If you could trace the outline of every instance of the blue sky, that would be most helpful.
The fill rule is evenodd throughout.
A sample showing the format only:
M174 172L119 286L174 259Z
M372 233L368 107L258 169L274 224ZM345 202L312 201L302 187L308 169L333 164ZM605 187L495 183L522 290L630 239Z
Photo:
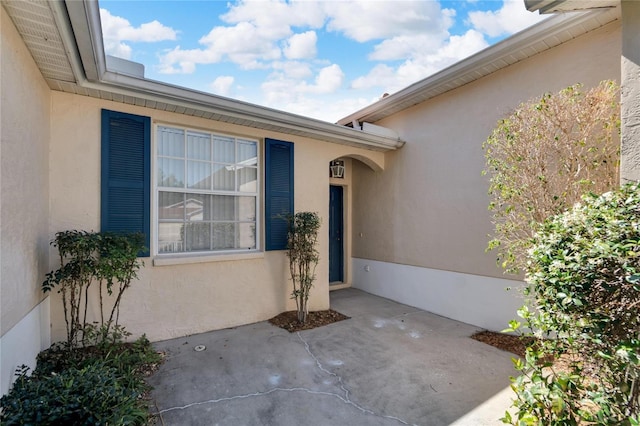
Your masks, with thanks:
M207 1L99 0L106 53L144 64L147 78L208 92L323 120L333 122L376 101L385 93L393 93L446 67L539 21L539 15L526 11L522 0L496 0L416 1L394 0Z

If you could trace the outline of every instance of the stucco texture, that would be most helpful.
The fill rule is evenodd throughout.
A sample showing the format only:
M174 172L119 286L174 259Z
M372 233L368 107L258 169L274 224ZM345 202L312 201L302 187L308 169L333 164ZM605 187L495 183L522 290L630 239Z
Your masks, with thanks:
M1 198L0 206L1 246L0 263L1 335L3 336L44 299L39 285L48 269L48 237L49 197L48 170L49 164L50 91L4 8L0 7L0 98L0 176Z
M640 26L640 2L632 1L622 1L622 23L623 27L622 42L621 99L622 106L621 111L621 179L623 183L629 181L640 181L640 34L638 30Z
M154 124L169 124L258 139L271 138L290 141L295 144L295 211L314 211L319 213L323 222L319 237L320 262L317 269L317 280L311 292L310 309L316 310L329 308L328 281L328 244L329 162L336 158L353 156L367 159L382 168L384 164L384 154L376 152L244 127L193 117L69 94L54 92L52 96L51 189L51 237L56 232L69 229L99 230L100 209L100 108L149 116ZM151 340L158 340L265 320L285 310L295 309L295 302L289 298L291 290L286 256L282 250L236 260L217 260L200 263L154 266L152 258L144 258L145 264L139 274L139 278L124 295L119 322L135 335L146 333ZM54 341L64 338L64 323L60 300L53 298L51 305ZM154 230L152 225L152 254L154 250ZM53 259L50 268L59 267ZM97 308L95 293L92 307Z
M387 154L384 172L375 172L356 163L354 167L353 203L354 257L492 277L503 277L503 271L496 266L495 254L485 252L492 227L488 204L488 179L480 175L485 163L482 145L499 119L505 116L520 103L545 92L556 91L576 83L591 87L605 79L620 80L620 25L618 21L566 43L384 119L376 124L395 129L407 144L400 150Z

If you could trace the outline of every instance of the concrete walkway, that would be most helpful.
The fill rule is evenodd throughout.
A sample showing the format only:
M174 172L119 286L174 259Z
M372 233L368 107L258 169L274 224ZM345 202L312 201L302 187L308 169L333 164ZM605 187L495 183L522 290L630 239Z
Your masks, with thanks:
M497 425L509 402L509 376L514 374L510 354L469 338L478 328L352 289L331 292L331 307L352 319L312 330L292 334L264 322L236 328L211 332L157 343L156 348L166 352L166 361L150 381L160 417L159 425L393 425ZM207 348L199 352L193 349L199 344Z

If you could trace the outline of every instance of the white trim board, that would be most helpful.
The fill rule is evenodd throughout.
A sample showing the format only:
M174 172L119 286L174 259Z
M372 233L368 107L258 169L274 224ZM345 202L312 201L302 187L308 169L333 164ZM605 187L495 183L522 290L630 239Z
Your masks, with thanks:
M47 297L34 308L13 327L0 338L0 395L6 395L14 381L16 368L24 364L33 370L36 365L36 357L40 351L48 348L51 344L50 331L50 297Z
M508 327L508 321L517 317L516 312L523 302L520 290L526 285L521 281L496 278L371 260L358 258L353 258L353 287L383 297L446 317L494 331L500 331ZM506 291L507 286L512 290Z

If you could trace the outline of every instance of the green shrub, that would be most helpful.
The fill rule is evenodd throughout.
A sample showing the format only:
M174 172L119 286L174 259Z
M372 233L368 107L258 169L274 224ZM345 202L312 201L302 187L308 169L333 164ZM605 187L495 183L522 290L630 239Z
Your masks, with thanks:
M144 336L132 343L117 342L82 348L69 352L65 344L55 345L39 354L36 369L31 376L27 376L27 369L23 368L19 373L17 380L9 393L0 399L0 422L7 425L20 424L56 425L113 424L144 424L148 416L148 409L142 395L149 389L144 380L144 370L160 362L160 355L155 351L148 340Z
M533 238L526 270L527 291L533 311L524 306L519 313L538 337L549 337L536 347L528 349L525 361L515 361L516 368L524 374L514 380L513 387L518 395L514 405L518 410L517 417L505 416L505 423L528 425L571 425L578 424L637 425L640 405L640 184L634 183L600 196L589 195L567 212L551 218L540 226ZM512 330L521 325L513 321Z
M55 238L50 244L58 249L60 266L57 270L49 272L41 287L45 293L56 289L61 294L67 335L67 346L70 351L80 346L88 346L96 341L108 341L114 334L118 335L120 304L123 294L137 276L137 272L143 263L137 259L137 254L144 250L142 234L137 233L129 234L99 233L70 230L57 233ZM89 289L95 282L98 287L99 302L99 312L93 313L101 319L98 327L88 323L88 305ZM109 310L105 308L105 290L107 295L115 297ZM88 333L94 342L88 342Z
M315 269L319 261L319 254L316 248L319 229L321 225L321 220L317 213L313 212L299 212L288 218L287 257L289 258L290 274L293 284L293 289L291 297L296 301L298 321L301 323L305 323L308 313L308 308L307 304L311 288L315 279Z
M100 363L94 363L82 368L70 368L60 373L41 377L31 380L23 371L15 383L10 393L2 398L2 413L0 417L5 425L33 424L42 425L111 425L142 424L146 419L146 412L138 405L138 393L134 390L122 385L114 368Z

